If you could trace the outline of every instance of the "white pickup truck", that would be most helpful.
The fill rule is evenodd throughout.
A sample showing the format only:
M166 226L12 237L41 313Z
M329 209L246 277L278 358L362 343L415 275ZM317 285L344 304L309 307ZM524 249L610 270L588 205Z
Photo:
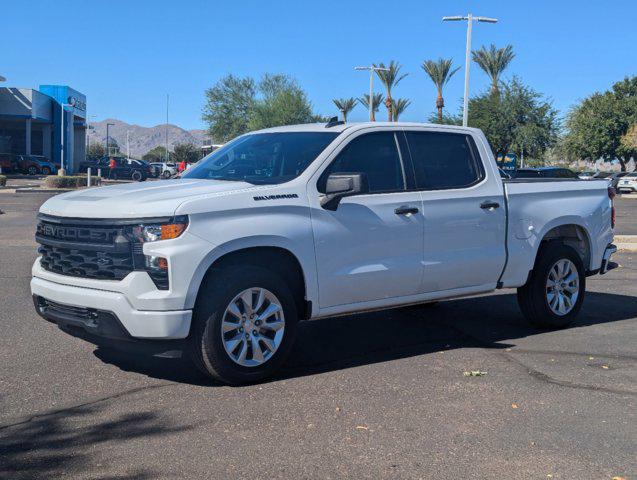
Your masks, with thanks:
M520 307L526 319L541 327L564 327L578 314L584 298L586 277L613 268L614 195L604 180L548 179L502 180L485 136L477 129L412 123L377 123L345 124L333 120L327 124L280 127L246 134L218 149L177 180L88 189L55 196L41 206L36 236L40 253L33 266L31 288L37 312L67 332L94 342L160 352L184 350L205 374L232 384L257 381L273 373L283 362L294 342L298 321L479 294L502 288L517 288Z

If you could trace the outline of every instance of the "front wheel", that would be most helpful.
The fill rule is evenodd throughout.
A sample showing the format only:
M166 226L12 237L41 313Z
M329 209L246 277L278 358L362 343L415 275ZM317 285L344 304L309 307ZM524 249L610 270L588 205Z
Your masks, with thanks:
M138 182L142 181L143 177L142 173L140 171L136 170L134 171L133 171L131 175L131 179Z
M45 175L50 175L51 173L51 171L49 167L43 167L42 170L42 174Z
M229 384L244 384L262 380L272 375L281 365L289 353L295 339L298 316L295 301L290 289L282 278L266 269L252 266L231 266L211 273L202 286L194 312L189 345L190 355L196 365L208 376Z
M518 302L523 314L530 323L541 328L562 328L568 326L578 314L585 296L585 285L586 279L584 265L580 256L573 248L558 242L550 242L541 248L535 265L526 284L518 289Z
M169 179L171 176L171 172L169 170L165 170L162 174L162 177L165 179Z

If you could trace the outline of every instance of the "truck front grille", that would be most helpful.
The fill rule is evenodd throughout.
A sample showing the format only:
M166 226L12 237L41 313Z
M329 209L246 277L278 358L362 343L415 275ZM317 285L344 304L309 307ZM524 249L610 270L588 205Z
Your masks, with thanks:
M41 215L36 232L36 240L40 245L38 251L41 256L41 265L45 270L64 275L94 279L121 280L135 269L134 245L126 234L125 227L121 226L104 224L100 220L93 224L86 220L52 217Z
M42 256L41 264L44 269L59 274L80 277L97 279L120 280L124 278L134 269L132 256L130 252L114 253L96 250L87 250L72 248L57 247L52 245L42 244L38 249L38 253Z

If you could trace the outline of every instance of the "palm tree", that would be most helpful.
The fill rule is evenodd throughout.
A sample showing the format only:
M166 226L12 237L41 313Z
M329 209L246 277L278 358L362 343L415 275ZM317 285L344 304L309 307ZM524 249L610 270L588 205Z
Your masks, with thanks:
M338 109L341 113L343 117L343 121L347 123L347 117L350 112L354 109L357 103L356 99L352 97L348 98L333 99L333 102Z
M435 85L437 89L438 95L436 101L436 107L438 110L438 123L442 123L443 116L444 100L442 93L443 88L454 74L458 71L460 67L458 67L452 70L452 59L445 59L441 58L436 61L430 60L423 62L422 67L423 69Z
M488 49L483 46L479 50L471 52L473 59L490 78L492 83L491 90L492 94L497 94L500 75L504 71L515 56L511 44L499 49L492 43Z
M392 113L392 98L391 96L392 88L396 86L400 81L409 74L398 75L401 68L399 63L392 60L386 67L383 63L377 65L373 64L374 67L382 68L386 68L389 70L376 70L377 75L386 88L387 93L387 97L385 100L385 105L388 111L388 121L392 121L393 116Z
M370 117L370 121L375 121L375 112L377 112L381 103L383 102L383 95L380 93L374 93L372 101L372 111ZM369 94L365 94L360 98L357 100L369 110Z
M411 103L411 101L407 99L399 98L397 99L392 99L392 107L393 121L396 122L398 121L399 117Z

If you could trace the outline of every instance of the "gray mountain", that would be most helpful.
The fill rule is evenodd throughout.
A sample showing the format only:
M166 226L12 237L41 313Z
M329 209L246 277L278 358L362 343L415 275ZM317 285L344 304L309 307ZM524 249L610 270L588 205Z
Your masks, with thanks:
M152 127L144 127L113 119L107 119L99 122L92 122L90 126L94 128L89 131L89 139L90 143L97 142L105 145L106 139L106 123L114 124L109 127L109 134L118 144L122 153L126 153L126 141L127 131L129 132L130 154L136 158L140 158L150 150L157 146L164 146L165 140L166 124ZM209 139L204 130L185 130L176 125L168 124L167 128L168 134L168 150L172 150L175 144L182 143L190 143L199 147L203 145L204 140Z

